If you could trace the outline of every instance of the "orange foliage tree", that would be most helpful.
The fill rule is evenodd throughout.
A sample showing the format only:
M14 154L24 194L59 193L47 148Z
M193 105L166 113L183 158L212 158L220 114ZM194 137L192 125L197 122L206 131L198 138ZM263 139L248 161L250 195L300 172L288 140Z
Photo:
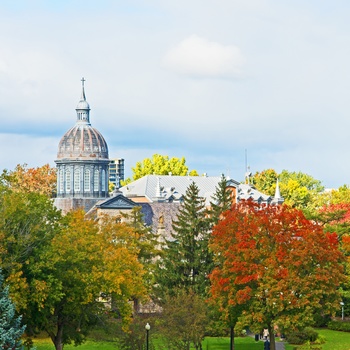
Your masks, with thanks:
M338 238L336 234L325 233L320 225L306 219L301 211L285 206L261 206L251 201L244 201L235 205L214 228L210 245L215 255L216 267L210 275L211 284L211 299L220 305L222 312L228 317L237 320L240 315L245 316L245 321L257 330L267 326L271 337L271 349L275 350L274 328L277 324L284 332L312 324L315 312L331 315L338 307L340 299L337 288L344 279L342 262L344 258L338 247Z
M54 193L56 189L56 169L51 167L47 164L40 167L34 168L28 168L26 164L22 165L17 165L14 171L4 170L1 176L1 179L4 184L13 190L27 192L35 192L47 195L51 197Z

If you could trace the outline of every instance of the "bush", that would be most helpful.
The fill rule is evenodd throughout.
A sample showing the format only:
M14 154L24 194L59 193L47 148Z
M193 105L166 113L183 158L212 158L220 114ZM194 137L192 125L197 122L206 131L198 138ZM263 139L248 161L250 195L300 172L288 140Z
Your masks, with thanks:
M311 342L315 342L318 337L318 333L312 328L311 327L307 327L302 330L303 331L298 331L291 333L287 335L287 341L291 344L300 345L306 343L307 341Z
M328 323L327 326L329 329L339 331L350 332L350 322L346 321L339 321L333 320Z

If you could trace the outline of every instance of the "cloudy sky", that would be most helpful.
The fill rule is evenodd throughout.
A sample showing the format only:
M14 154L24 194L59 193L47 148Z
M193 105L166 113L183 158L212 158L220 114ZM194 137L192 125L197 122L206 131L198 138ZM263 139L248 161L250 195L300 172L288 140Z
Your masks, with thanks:
M247 161L252 173L269 168L305 172L322 181L327 188L350 184L350 33L350 1L298 0L98 0L0 0L0 169L12 169L18 164L26 163L32 167L55 163L59 139L76 121L75 109L80 96L81 78L85 77L86 96L91 108L91 122L104 136L109 146L110 158L125 158L127 176L135 162L156 153L178 157L185 156L190 169L216 176L223 173L239 181L243 180Z

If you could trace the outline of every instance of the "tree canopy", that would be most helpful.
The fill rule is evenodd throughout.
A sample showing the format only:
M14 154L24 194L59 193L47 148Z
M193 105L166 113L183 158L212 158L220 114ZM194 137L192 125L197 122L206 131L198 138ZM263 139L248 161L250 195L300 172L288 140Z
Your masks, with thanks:
M155 154L150 158L146 158L141 161L136 163L135 167L132 167L132 173L133 171L132 180L134 181L144 176L153 174L160 175L178 175L183 176L187 175L198 176L197 170L189 170L184 157L180 158L174 157L170 158L166 155ZM131 182L131 178L127 178L123 184Z
M191 289L200 295L206 295L209 282L207 277L212 267L212 258L208 248L209 232L209 222L206 216L204 198L200 197L198 186L192 181L185 194L183 202L180 207L177 217L173 222L173 231L170 239L166 239L166 247L164 250L162 259L159 262L159 267L157 271L157 283L159 292L163 295L169 293L177 288Z
M315 179L310 175L300 172L291 172L284 170L279 174L273 169L268 169L260 172L256 172L252 178L252 184L260 191L271 196L275 193L277 178L279 181L280 192L285 201L284 203L295 208L302 209L306 208L324 189L322 185L321 181Z
M220 303L223 312L229 315L236 312L243 315L250 324L260 329L267 324L271 337L271 349L274 350L273 326L276 324L283 329L291 330L312 323L314 311L326 314L333 313L339 306L340 296L337 288L344 279L343 266L344 257L338 248L338 236L333 233L325 233L320 225L306 219L301 211L285 206L261 206L251 201L243 201L233 206L231 210L225 213L225 217L214 228L211 243L217 265L210 276L212 298Z
M26 164L22 165L17 165L13 171L4 170L0 177L0 181L5 185L13 190L17 191L28 192L34 192L44 194L50 197L55 193L56 189L56 169L51 167L47 164L40 167L32 168L28 168Z

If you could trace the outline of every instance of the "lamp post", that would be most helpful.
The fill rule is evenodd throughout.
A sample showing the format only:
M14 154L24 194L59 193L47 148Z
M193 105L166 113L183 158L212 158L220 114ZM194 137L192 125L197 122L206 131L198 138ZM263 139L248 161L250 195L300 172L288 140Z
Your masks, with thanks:
M344 320L344 302L340 302L340 304L342 308L342 320Z
M146 350L149 350L149 331L151 327L150 326L148 322L145 327L146 331Z

